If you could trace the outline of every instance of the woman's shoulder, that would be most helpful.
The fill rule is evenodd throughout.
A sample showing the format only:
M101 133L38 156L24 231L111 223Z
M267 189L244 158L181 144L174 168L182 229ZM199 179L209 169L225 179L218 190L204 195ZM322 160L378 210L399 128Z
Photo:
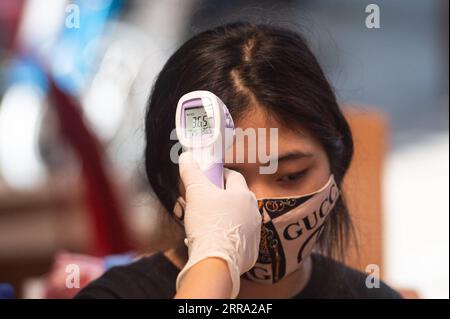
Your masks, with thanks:
M338 299L343 298L370 299L395 299L402 298L399 293L390 287L384 282L380 280L376 281L367 274L352 268L332 259L318 254L312 254L313 264L313 269L310 280L307 285L297 297L298 298L334 298Z
M176 292L175 283L179 270L161 251L149 256L143 257L129 265L113 267L81 290L75 297L81 299L95 299L118 298L130 299L151 298L173 298ZM304 298L308 299L315 298L380 298L384 299L401 298L399 294L385 283L381 281L372 288L366 284L367 274L354 269L332 259L318 254L312 254L313 270L308 284L296 298Z
M157 252L149 256L143 257L136 261L127 265L114 267L107 271L101 276L82 289L75 297L79 299L116 298L132 299L149 298L172 298L175 294L175 284L177 275L179 271L165 256L163 252Z

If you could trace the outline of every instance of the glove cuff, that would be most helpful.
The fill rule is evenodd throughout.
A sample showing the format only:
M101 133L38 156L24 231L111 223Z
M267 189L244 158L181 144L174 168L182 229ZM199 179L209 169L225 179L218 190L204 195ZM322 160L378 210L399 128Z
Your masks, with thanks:
M234 249L233 248L227 249L223 247L212 249L209 246L208 249L201 249L204 248L200 245L191 245L188 240L187 244L189 248L189 260L180 272L177 277L176 284L176 290L178 291L180 287L181 282L188 271L188 270L201 261L205 260L207 258L220 258L227 262L228 267L232 283L232 289L230 297L232 299L236 298L239 292L240 288L240 271L236 257L233 253Z

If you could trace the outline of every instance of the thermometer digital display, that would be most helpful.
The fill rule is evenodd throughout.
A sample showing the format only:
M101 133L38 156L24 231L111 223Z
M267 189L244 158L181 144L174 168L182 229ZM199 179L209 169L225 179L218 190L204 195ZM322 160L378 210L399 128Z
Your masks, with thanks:
M200 167L207 177L218 187L223 188L223 166L225 150L232 145L234 133L234 124L230 114L224 103L214 93L207 91L193 91L182 96L178 102L175 121L177 136L184 150L188 150L192 151L194 158L198 163Z
M191 138L198 137L207 134L211 134L212 132L210 124L210 119L206 113L203 107L196 107L186 110L185 113L186 132L186 137Z

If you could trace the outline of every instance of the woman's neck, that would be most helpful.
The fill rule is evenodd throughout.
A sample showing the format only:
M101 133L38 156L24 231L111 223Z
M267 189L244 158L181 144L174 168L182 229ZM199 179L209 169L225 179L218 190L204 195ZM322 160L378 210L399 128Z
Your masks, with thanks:
M285 299L292 298L303 290L307 284L311 276L313 266L311 256L304 260L304 261L299 269L274 284L264 284L253 282L243 278L241 280L240 292L237 298L244 299L258 299L262 298L279 299ZM184 253L179 249L170 249L164 252L164 255L179 269L183 268L187 260L187 254Z
M304 289L310 278L312 271L312 260L309 256L302 264L300 268L274 284L264 284L251 281L241 278L241 286L238 298L243 299L288 299L294 297Z

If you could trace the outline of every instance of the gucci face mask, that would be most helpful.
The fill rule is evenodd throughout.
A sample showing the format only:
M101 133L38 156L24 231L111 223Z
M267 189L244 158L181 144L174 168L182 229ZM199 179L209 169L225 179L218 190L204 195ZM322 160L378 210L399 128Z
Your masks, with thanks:
M262 217L261 239L258 258L254 267L243 275L245 279L261 283L271 284L275 283L298 269L304 260L309 256L320 236L327 217L332 210L339 196L339 190L332 174L326 185L317 191L309 194L293 197L263 198L258 200L258 207ZM182 224L185 204L184 199L180 197L174 209L174 214Z

